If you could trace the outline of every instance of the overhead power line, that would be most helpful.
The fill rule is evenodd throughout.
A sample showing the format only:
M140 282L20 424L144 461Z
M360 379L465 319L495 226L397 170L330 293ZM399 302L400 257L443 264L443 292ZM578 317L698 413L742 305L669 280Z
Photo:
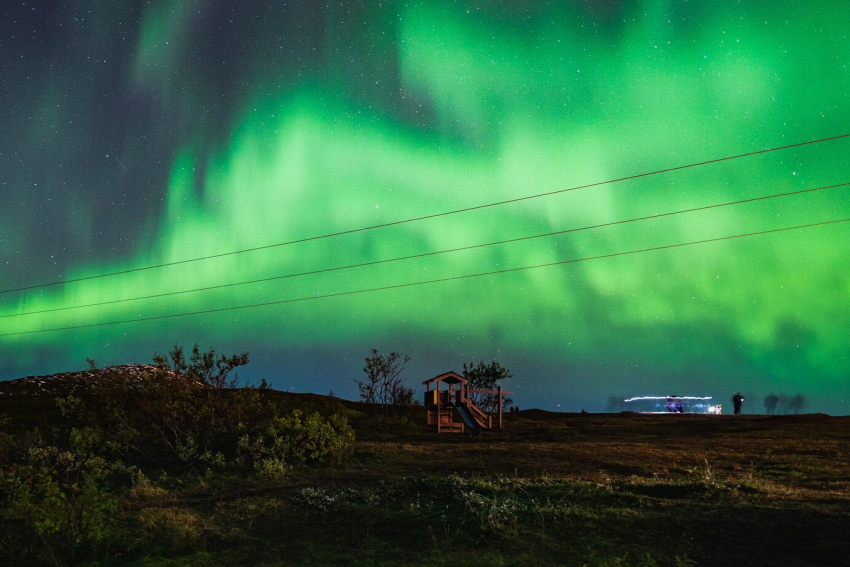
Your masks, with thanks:
M458 209L374 225L254 247L193 258L88 276L2 290L0 294L10 293L108 277L190 263L308 242L384 228L498 206L589 188L702 166L757 155L841 139L850 137L850 133L825 138L755 151L678 166L562 189Z
M850 218L834 220L727 236L620 252L588 257L478 273L414 282L356 290L257 303L197 311L121 320L0 334L0 338L5 337L64 331L175 318L240 310L339 297L397 289L490 276L602 259L625 256L648 252L730 240L760 235L777 233L814 227L831 225L848 222Z
M86 304L12 314L0 315L0 319L26 316L109 305L222 289L226 288L318 274L421 258L500 245L530 240L619 225L718 208L738 205L850 186L850 182L757 197L663 213L659 213L635 218L515 238L423 253L302 272L196 288Z

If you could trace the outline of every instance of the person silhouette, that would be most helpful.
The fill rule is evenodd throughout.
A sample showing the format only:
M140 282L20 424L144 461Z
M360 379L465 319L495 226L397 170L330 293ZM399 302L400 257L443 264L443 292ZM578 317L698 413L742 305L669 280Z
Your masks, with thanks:
M732 399L734 407L734 414L737 415L741 413L741 410L744 399L740 392L736 392Z

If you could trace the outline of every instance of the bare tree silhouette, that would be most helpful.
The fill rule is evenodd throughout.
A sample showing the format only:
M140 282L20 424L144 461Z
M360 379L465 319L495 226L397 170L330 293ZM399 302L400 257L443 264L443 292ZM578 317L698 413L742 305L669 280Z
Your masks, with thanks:
M772 393L765 397L764 402L764 406L768 415L772 415L775 413L777 405L779 401L779 398L776 394Z

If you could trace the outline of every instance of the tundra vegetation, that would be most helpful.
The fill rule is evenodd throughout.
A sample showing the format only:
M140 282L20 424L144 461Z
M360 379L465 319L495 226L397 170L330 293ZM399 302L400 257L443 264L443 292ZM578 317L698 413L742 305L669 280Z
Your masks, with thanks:
M850 553L846 530L850 516L850 418L817 415L743 416L572 414L529 410L505 414L505 429L485 436L426 434L422 407L414 406L412 393L395 406L380 393L381 383L396 391L406 357L370 353L362 378L369 388L363 403L320 395L277 392L265 386L237 388L233 375L248 357L175 349L130 379L125 370L88 370L85 388L38 396L22 393L0 396L0 558L0 565L617 565L844 564Z
M178 345L167 355L154 355L155 364L131 379L119 371L104 370L95 374L96 364L88 360L93 375L82 389L53 398L61 425L44 423L22 430L7 417L0 420L0 496L5 503L0 554L10 561L23 563L74 564L112 557L111 562L144 549L133 544L132 523L122 525L118 518L126 518L126 506L133 495L152 494L190 482L202 487L231 478L262 483L279 481L301 468L335 462L353 448L354 435L341 406L330 408L291 407L272 396L265 381L258 387L237 388L238 378L233 371L248 362L248 353L216 357L214 350L201 352L196 344L188 361ZM149 517L149 512L136 517L137 522Z

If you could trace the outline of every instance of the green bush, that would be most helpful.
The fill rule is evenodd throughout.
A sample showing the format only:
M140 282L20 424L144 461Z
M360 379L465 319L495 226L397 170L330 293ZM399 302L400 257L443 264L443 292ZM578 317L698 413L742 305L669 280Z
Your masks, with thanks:
M16 526L17 530L7 535L24 556L56 564L73 563L101 552L112 535L113 520L117 511L116 496L105 487L123 467L116 463L109 463L105 458L89 454L74 447L83 440L84 434L79 434L68 449L42 444L38 435L22 439L0 468L0 497L3 501L2 519L4 524Z
M297 409L287 415L275 418L252 434L245 434L239 439L238 446L240 457L243 461L252 465L254 469L262 478L273 479L282 477L295 467L313 463L320 463L335 459L352 448L354 439L353 431L344 418L336 415L327 420L316 413L305 416Z

